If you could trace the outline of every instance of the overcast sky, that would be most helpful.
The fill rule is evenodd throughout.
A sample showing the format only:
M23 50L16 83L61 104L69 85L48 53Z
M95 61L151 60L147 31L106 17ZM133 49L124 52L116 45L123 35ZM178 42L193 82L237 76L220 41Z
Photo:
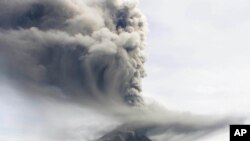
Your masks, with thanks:
M170 109L185 111L202 114L214 114L219 115L230 114L240 116L245 116L249 115L250 99L250 86L250 67L249 63L250 57L250 42L249 38L250 34L250 1L246 0L153 0L142 0L140 4L142 10L148 19L149 25L148 45L146 50L148 58L146 68L148 76L144 81L143 86L144 93L148 96L160 101ZM229 141L228 137L225 133L224 135L219 135L214 138L208 137L207 141L212 141L216 140L225 141Z

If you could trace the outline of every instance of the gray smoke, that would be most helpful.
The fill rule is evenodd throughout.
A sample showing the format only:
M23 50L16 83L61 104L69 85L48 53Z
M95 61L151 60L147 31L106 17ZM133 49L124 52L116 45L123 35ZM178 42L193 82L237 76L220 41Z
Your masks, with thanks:
M147 23L137 6L138 1L134 0L44 0L0 0L0 72L6 76L11 83L20 90L19 94L32 100L38 101L46 106L40 106L40 110L50 112L44 115L51 119L58 118L56 114L58 112L62 114L64 112L73 114L57 107L72 107L66 105L73 103L81 107L91 107L107 117L111 117L115 119L115 123L122 126L115 129L114 125L107 125L112 129L106 129L97 132L100 137L114 129L115 132L119 131L130 130L134 132L149 136L171 131L171 135L163 138L170 140L174 135L183 134L193 138L203 135L223 126L227 124L228 120L208 122L205 120L194 120L195 118L200 119L206 119L197 117L183 118L184 114L178 114L170 112L158 106L147 106L144 101L141 95L141 80L145 75L143 66L145 59L143 52L145 45L145 37L147 30ZM90 115L89 111L78 115L85 117ZM0 97L4 97L5 93L0 93ZM69 127L62 126L63 129Z
M144 18L136 7L136 2L132 1L121 3L115 0L109 0L105 1L97 0L74 0L70 1L64 0L57 0L53 1L47 0L28 0L18 1L12 0L10 1L4 0L0 2L0 30L1 56L4 60L3 63L6 70L10 75L20 79L24 79L38 83L53 85L61 88L73 95L87 95L95 99L102 99L103 96L108 97L119 96L120 100L124 100L133 105L143 103L139 95L141 88L141 78L145 75L143 67L145 60L142 51L144 47L146 24Z

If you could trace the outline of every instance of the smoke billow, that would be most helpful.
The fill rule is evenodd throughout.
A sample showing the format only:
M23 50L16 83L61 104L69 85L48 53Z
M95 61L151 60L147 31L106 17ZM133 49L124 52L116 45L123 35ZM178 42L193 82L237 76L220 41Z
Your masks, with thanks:
M141 94L141 80L145 75L143 66L145 59L143 52L145 45L145 37L147 29L147 24L145 19L137 7L138 1L134 0L54 0L0 0L0 63L1 73L4 74L15 88L17 87L19 95L38 102L40 110L45 112L43 116L45 116L49 119L57 119L50 121L42 121L50 124L58 122L58 118L54 112L65 113L60 118L67 117L63 122L73 119L67 113L73 114L73 109L78 109L74 112L83 113L76 116L84 118L89 117L91 112L83 112L77 108L82 107L91 107L103 114L105 118L109 117L117 120L110 120L113 124L105 126L113 129L104 129L109 131L99 131L101 127L93 129L93 132L98 132L99 136L103 136L103 141L109 134L127 134L128 130L135 132L137 140L144 140L149 139L145 136L168 131L172 134L164 138L169 140L176 134L185 134L194 137L205 134L210 131L225 125L228 121L218 122L208 122L192 120L199 117L183 119L182 114L178 116L157 106L147 106L143 100ZM83 126L90 122L91 118L87 120L75 123ZM70 129L74 127L64 126L59 125L57 129ZM114 125L122 125L104 137L103 135L114 129ZM71 107L69 103L73 103L77 105ZM5 93L0 93L1 97L4 97Z
M145 33L146 25L145 20L136 7L135 2L127 1L122 4L117 1L111 0L105 1L75 0L71 1L61 0L52 1L46 0L41 1L35 0L13 1L4 1L1 1L1 20L0 24L1 30L0 36L1 46L1 57L5 59L4 63L6 70L10 75L24 79L38 83L53 85L64 89L73 95L87 95L95 99L102 99L103 96L107 97L113 95L123 99L131 104L139 104L143 101L138 97L141 90L140 80L144 75L143 64L145 60L142 51L144 47ZM77 93L75 89L80 92Z

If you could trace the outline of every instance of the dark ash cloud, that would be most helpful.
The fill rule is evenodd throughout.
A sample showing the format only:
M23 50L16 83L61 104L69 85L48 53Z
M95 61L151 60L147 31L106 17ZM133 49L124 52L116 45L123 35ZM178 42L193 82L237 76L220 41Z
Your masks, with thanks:
M184 133L188 136L199 136L226 125L227 121L223 120L210 122L195 116L190 116L190 118L183 118L184 114L179 114L170 112L158 106L150 106L145 103L141 94L141 79L146 75L143 66L145 59L143 51L145 45L145 38L147 31L147 24L145 18L141 13L137 6L138 1L126 0L128 1L116 0L37 0L0 0L0 72L10 79L12 83L22 90L22 96L38 101L42 103L39 108L45 111L49 111L54 107L61 107L65 102L65 106L70 103L78 104L84 107L90 107L114 118L122 124L111 133L120 134L116 131L125 132L130 131L137 135L140 140L150 139L146 136L151 136L165 132L169 133L173 136ZM64 113L59 111L46 115L48 119L59 119L57 113ZM109 137L110 133L106 132L102 132L103 138ZM195 118L202 119L199 121L194 121ZM171 141L171 137L164 137ZM54 105L50 107L44 105ZM64 117L69 117L65 113ZM59 102L60 104L51 104Z
M131 105L137 103L133 100L139 96L141 89L140 84L140 80L144 75L143 65L144 59L142 52L146 27L141 23L145 22L144 18L137 9L133 3L118 4L118 1L84 1L76 0L72 1L58 0L52 2L47 0L40 1L36 0L25 0L21 2L1 1L1 14L0 31L1 55L5 60L5 67L10 75L36 82L56 86L72 93L77 87L81 89L81 95L87 94L95 97L113 94L118 95L124 100L128 97L133 97Z

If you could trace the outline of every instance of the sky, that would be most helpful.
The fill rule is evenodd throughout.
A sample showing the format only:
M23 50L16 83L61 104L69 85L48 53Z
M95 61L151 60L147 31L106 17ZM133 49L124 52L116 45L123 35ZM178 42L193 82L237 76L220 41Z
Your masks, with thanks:
M166 0L144 0L140 2L140 6L148 21L149 27L149 31L147 41L147 50L146 48L147 60L146 66L147 76L143 82L143 89L146 96L153 98L162 103L170 109L200 114L213 115L221 115L248 116L250 112L249 107L250 93L250 68L249 64L250 56L250 48L249 50L250 41L248 38L250 34L250 18L249 14L250 10L250 1L246 0ZM201 141L213 141L217 140L224 141L228 141L228 132L212 137L207 137L207 139Z

